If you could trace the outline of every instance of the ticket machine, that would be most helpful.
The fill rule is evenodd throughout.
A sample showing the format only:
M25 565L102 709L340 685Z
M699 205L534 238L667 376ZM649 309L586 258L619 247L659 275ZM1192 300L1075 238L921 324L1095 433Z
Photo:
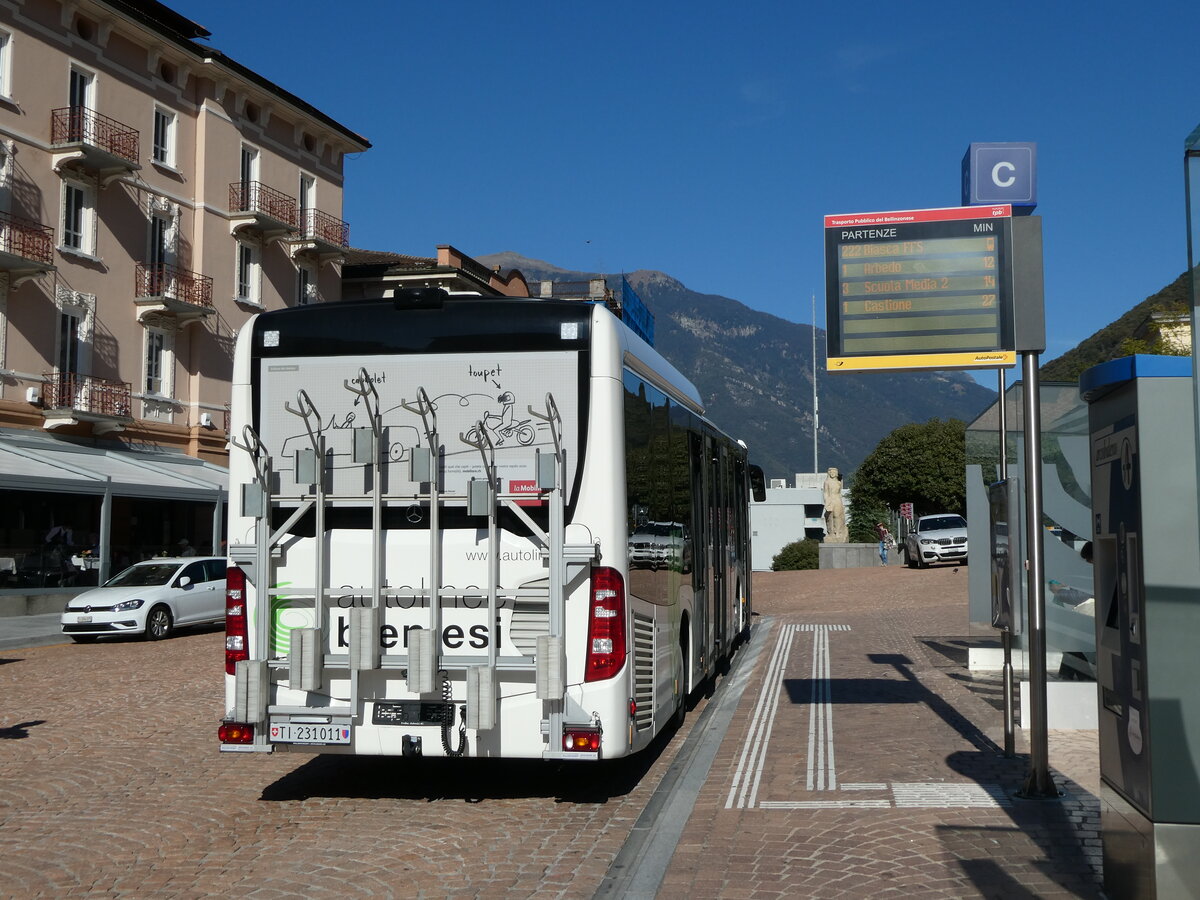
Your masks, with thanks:
M1100 762L1105 888L1111 897L1200 897L1200 533L1198 523L1193 387L1190 358L1134 356L1108 362L1083 373L1080 392L1089 403Z

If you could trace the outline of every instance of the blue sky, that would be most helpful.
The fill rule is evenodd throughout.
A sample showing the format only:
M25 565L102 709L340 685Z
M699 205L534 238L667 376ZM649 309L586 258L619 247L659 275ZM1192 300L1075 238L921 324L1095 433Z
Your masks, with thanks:
M1043 361L1059 355L1177 277L1186 267L1182 140L1200 120L1200 86L1195 66L1200 7L1193 3L943 2L826 4L767 2L547 2L440 0L436 3L166 0L213 33L210 44L296 94L371 141L374 149L346 160L346 218L354 246L425 256L447 242L475 257L508 249L570 269L611 272L658 269L700 292L721 294L792 321L810 322L813 293L822 327L824 214L958 206L960 162L970 142L1031 141L1038 143L1039 207L1044 229L1048 347Z

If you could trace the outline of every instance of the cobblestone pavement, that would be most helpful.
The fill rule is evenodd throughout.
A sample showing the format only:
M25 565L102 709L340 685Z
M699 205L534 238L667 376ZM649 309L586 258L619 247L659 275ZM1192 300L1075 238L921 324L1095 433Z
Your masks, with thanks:
M187 632L167 642L45 646L0 652L0 896L256 897L589 897L597 889L704 706L694 709L683 729L632 762L605 764L598 775L572 765L553 770L540 765L218 753L214 733L222 708L222 633ZM965 571L880 569L756 575L755 592L767 642L662 884L662 897L868 896L999 897L1098 896L1095 733L1055 733L1050 755L1064 802L1011 801L1028 761L998 758L1002 727L995 709L973 692L963 670L920 638L965 635ZM765 740L765 753L747 754L751 733ZM777 700L768 734L764 697ZM809 743L828 754L809 766ZM790 628L817 625L847 626L849 630ZM827 683L832 697L813 696Z
M1061 801L1030 801L1015 798L1030 765L1018 731L1017 759L1003 758L1003 715L972 685L969 675L939 650L947 638L966 634L966 569L877 569L769 574L755 580L756 610L771 616L768 643L664 879L660 897L1100 897L1100 855L1096 732L1053 732L1049 757L1056 785L1066 793Z
M127 641L0 650L0 897L128 896L133 897L589 897L596 889L698 715L635 760L551 768L540 764L218 753L215 728L223 710L223 632L210 630L155 643Z

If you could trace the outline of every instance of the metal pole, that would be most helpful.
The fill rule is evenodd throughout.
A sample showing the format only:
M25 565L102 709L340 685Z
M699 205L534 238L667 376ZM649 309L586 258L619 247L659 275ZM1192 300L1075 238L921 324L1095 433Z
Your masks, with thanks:
M998 409L999 419L999 477L1002 481L1008 478L1007 430L1005 370L998 369L999 403Z
M1003 628L1001 632L1003 655L1004 743L1004 756L1012 759L1015 755L1015 710L1014 683L1012 661L1012 628ZM998 369L999 398L999 479L1004 482L1008 476L1005 369Z
M818 455L819 412L817 378L816 333L817 328L816 315L815 292L812 296L812 373L813 395L813 470L814 474L819 472Z
M98 584L103 585L108 579L112 573L112 544L111 537L113 497L111 476L106 476L105 486L101 504L100 519L100 543L98 549L100 560L100 567L98 573Z
M1200 474L1200 365L1196 362L1200 360L1200 275L1195 268L1199 264L1196 241L1200 240L1200 208L1194 209L1193 202L1200 204L1200 125L1185 140L1184 166L1185 170L1185 204L1187 225L1186 238L1190 296L1191 338L1193 367L1192 374L1193 382L1194 426L1197 437L1197 469ZM1197 182L1195 193L1192 188L1194 180Z
M223 510L225 495L223 491L217 491L214 505L211 534L211 552L213 556L223 555L221 545L222 522L224 521Z
M1047 691L1044 592L1043 588L1044 548L1042 520L1042 489L1038 353L1026 351L1023 355L1023 431L1025 458L1026 498L1026 528L1028 539L1027 579L1028 601L1028 636L1031 737L1030 769L1020 795L1029 798L1057 798L1059 794L1050 775L1048 756Z

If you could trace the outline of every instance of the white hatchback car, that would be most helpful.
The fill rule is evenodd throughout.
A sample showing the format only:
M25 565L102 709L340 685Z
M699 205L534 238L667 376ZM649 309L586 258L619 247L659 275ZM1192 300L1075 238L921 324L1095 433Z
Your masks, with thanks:
M111 578L102 586L82 593L71 599L61 617L62 632L77 642L84 643L105 635L142 634L148 641L168 637L176 627L221 622L225 616L225 558L192 557L187 558L156 558L137 563Z

